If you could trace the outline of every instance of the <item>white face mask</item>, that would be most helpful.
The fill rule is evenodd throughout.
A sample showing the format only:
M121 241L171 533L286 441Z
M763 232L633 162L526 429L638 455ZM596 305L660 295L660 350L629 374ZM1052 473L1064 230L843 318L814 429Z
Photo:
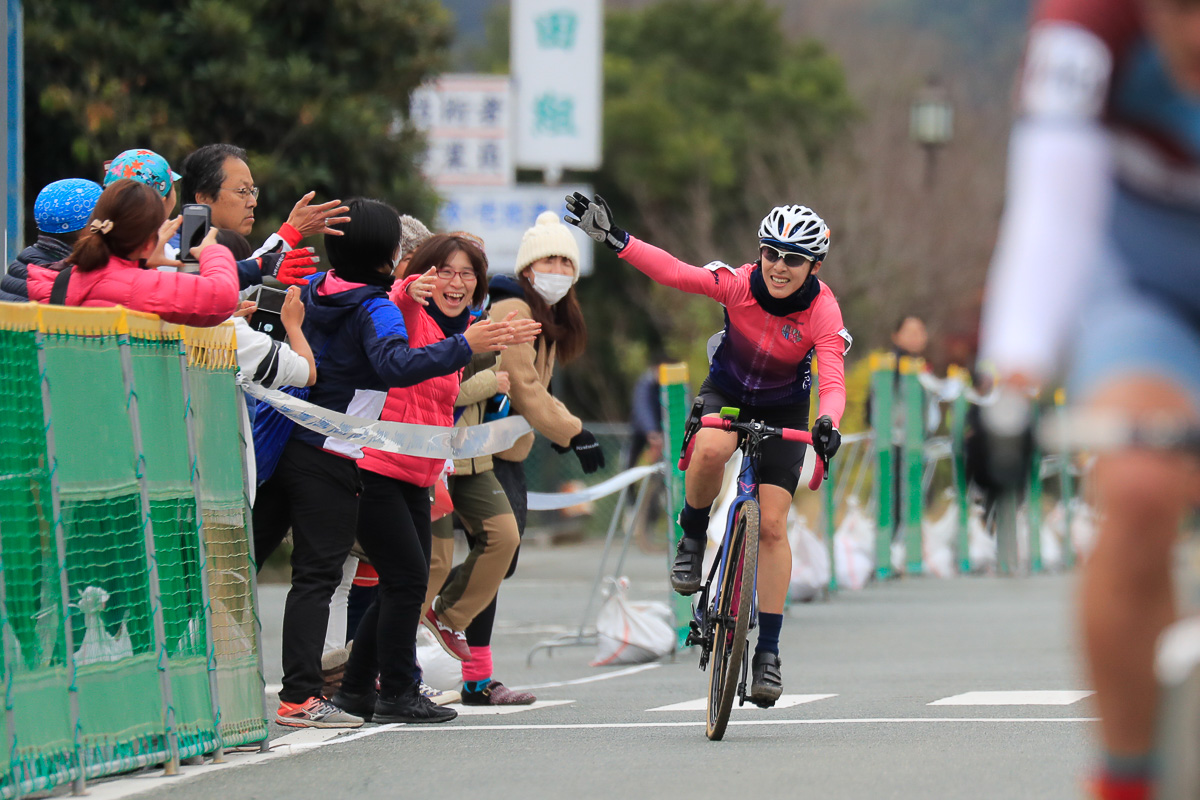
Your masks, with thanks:
M565 297L571 289L574 283L574 276L531 271L531 280L534 290L545 300L547 304L552 306Z

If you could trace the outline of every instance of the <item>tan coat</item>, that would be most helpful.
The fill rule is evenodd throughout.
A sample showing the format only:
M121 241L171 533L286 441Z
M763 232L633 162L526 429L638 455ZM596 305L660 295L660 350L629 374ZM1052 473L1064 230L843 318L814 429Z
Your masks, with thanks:
M482 424L486 402L498 392L497 372L500 368L495 353L478 353L473 356L470 364L464 369L458 398L455 405L463 410L454 427L466 427ZM454 465L455 474L470 475L492 471L492 455L455 460Z
M536 342L509 347L503 354L504 369L509 373L511 386L510 397L512 413L522 415L536 431L560 446L569 446L571 439L583 429L582 422L549 392L555 358L555 347L540 336ZM495 303L491 309L492 319L504 319L509 313L516 311L516 319L532 319L530 305L518 298L507 298ZM520 438L512 448L495 456L505 461L521 462L527 459L535 438L532 433Z

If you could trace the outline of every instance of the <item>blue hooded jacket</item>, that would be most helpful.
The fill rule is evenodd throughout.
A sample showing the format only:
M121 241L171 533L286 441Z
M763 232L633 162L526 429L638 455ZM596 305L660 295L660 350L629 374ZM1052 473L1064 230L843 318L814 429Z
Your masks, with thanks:
M451 374L470 363L472 353L464 335L455 335L427 347L410 349L403 316L383 287L368 285L325 295L318 293L329 273L318 273L301 292L306 307L303 331L318 362L318 380L310 389L309 401L327 409L374 420L379 418L389 388L412 386L430 378ZM355 458L361 457L361 450L348 442L326 437L296 425L291 436L311 445Z

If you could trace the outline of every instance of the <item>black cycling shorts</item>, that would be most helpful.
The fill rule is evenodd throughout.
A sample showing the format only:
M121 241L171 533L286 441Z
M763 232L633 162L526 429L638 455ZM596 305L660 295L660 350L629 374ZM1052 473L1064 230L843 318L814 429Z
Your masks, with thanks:
M787 406L759 407L741 404L725 395L706 378L700 389L698 397L704 401L703 415L718 414L723 406L740 408L739 421L759 421L771 426L808 430L808 402L802 402ZM781 487L793 495L798 487L806 445L800 442L786 441L780 438L772 438L762 444L758 465L758 483Z

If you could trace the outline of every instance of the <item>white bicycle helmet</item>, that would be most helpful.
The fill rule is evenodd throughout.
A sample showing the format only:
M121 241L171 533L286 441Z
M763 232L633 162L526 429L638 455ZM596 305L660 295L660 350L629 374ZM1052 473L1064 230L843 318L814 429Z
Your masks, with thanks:
M808 207L800 205L776 206L762 221L759 231L760 241L770 244L781 245L784 249L796 251L820 261L828 254L831 231L822 219Z

